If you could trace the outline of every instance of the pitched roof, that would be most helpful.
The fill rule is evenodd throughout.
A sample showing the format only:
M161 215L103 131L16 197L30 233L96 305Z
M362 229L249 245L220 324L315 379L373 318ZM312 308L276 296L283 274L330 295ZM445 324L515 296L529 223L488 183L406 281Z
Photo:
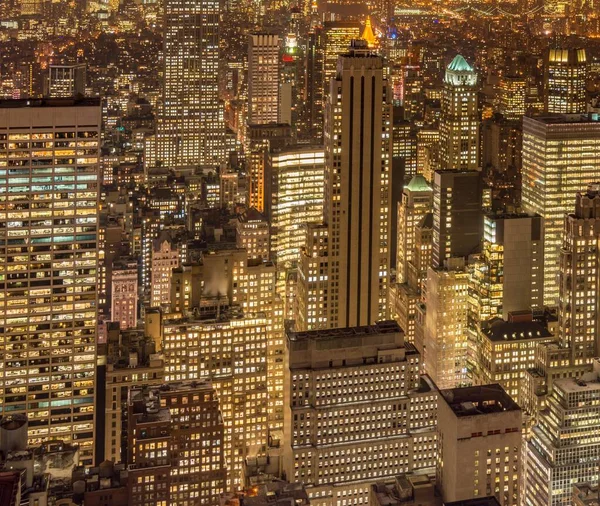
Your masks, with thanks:
M461 54L457 54L448 67L448 70L459 71L473 71L474 69L467 62Z

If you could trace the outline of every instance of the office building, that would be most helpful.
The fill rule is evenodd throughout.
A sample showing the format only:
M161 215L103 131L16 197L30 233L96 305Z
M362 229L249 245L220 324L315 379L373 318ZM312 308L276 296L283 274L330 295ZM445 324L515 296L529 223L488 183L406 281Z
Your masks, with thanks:
M71 98L85 95L86 77L86 63L78 63L76 64L67 64L63 65L57 64L53 64L49 66L48 96L52 98Z
M424 216L432 211L433 203L433 190L428 185L423 176L417 175L410 180L409 184L405 186L402 195L402 200L398 208L398 233L397 246L396 279L397 283L405 283L408 279L408 265L413 259L413 254L415 243L415 228L422 220Z
M156 164L175 170L201 165L212 165L225 159L223 111L219 102L219 50L220 46L219 27L220 5L218 0L165 0L164 5L163 70L162 99L158 113L156 141Z
M588 74L588 66L586 50L582 48L564 48L550 48L546 50L544 57L544 88L545 112L552 113L580 114L587 112L586 85Z
M433 212L433 266L442 267L446 259L457 256L465 257L478 251L482 236L482 183L479 171L472 171L445 170L435 172L433 184L434 197Z
M442 109L440 121L440 170L477 170L479 165L479 126L477 74L461 55L457 55L447 68L445 73L442 97Z
M129 505L140 506L157 505L161 506L199 504L218 506L221 494L225 493L227 471L224 453L224 426L216 391L207 380L191 382L170 383L159 388L134 388L130 390L128 402L128 432L131 445L128 456L129 468Z
M445 503L486 497L494 495L501 505L519 505L519 482L521 475L521 409L499 384L441 390L438 411L439 451L438 449L436 482Z
M247 120L249 124L263 124L279 122L279 59L280 41L278 35L263 33L254 33L249 35L248 42L248 116Z
M4 343L0 351L0 366L3 372L0 382L0 403L3 413L26 413L29 419L29 443L34 446L51 439L78 440L81 463L92 464L93 449L98 267L98 212L100 117L100 102L96 99L50 99L44 100L0 101L0 171L3 175L4 195L0 200L0 235L3 239L0 254L1 332ZM56 373L50 374L50 365L56 363L58 355L61 364ZM61 395L48 401L50 391Z
M423 346L417 345L419 349L424 347L424 364L426 372L440 388L452 388L471 383L468 371L469 347L467 327L468 317L468 281L469 275L463 258L451 258L446 263L446 267L437 269L429 268L426 285L427 297L427 308L424 327Z
M255 259L268 260L270 255L270 225L265 216L254 208L251 208L238 216L236 227L236 244L238 248L246 249L248 259Z
M326 160L326 173L324 217L329 229L329 291L330 327L349 327L368 324L385 317L390 257L391 161L392 142L391 135L391 93L384 75L382 58L370 52L363 41L355 41L350 52L339 57L337 76L331 83L325 132Z
M304 146L286 148L269 153L267 168L266 195L266 211L271 227L271 247L276 263L281 267L296 265L300 258L300 250L305 246L305 236L302 232L302 225L312 223L321 223L323 218L323 208L325 165L325 154L322 147Z
M325 108L330 91L330 81L337 76L338 59L340 55L346 53L351 45L352 41L360 39L360 23L353 21L327 21L323 23L323 44L322 80L321 84L323 101L323 113Z
M600 235L600 183L590 185L587 192L578 192L576 197L575 212L566 216L563 238L563 246L560 252L558 315L559 319L559 338L563 347L570 349L570 362L575 366L589 363L600 351L600 330L597 316L600 297L600 282L597 275L599 253L597 248Z
M525 114L526 110L526 105L525 101L527 86L527 78L522 76L506 75L501 77L499 85L500 99L499 111L507 121L520 121Z
M525 211L542 215L544 223L544 305L553 306L558 302L559 253L562 246L562 234L564 222L564 215L574 211L576 193L587 189L588 184L597 180L600 167L597 155L597 147L600 140L600 121L591 116L573 115L545 115L536 117L524 117L523 122L522 204Z
M572 504L573 484L582 482L597 483L600 457L600 443L597 436L598 432L597 422L600 415L600 365L596 358L593 371L577 378L563 378L555 380L552 393L547 400L547 410L540 415L538 424L532 429L532 436L527 445L526 462L525 466L526 472L524 495L524 504L528 506L566 506Z
M477 383L482 385L497 383L503 387L513 400L521 405L521 399L524 385L523 380L526 372L536 367L536 353L539 343L551 343L555 341L555 337L540 323L533 320L533 315L531 311L520 311L509 314L506 320L496 317L477 325L478 337L476 349L478 372Z
M340 504L355 505L368 503L369 491L372 484L383 479L390 479L405 471L433 472L436 452L436 435L437 389L428 377L419 375L420 357L413 346L404 342L402 330L395 321L382 321L369 326L302 332L288 332L289 374L286 380L286 410L284 467L288 479L304 482L312 504L333 506Z

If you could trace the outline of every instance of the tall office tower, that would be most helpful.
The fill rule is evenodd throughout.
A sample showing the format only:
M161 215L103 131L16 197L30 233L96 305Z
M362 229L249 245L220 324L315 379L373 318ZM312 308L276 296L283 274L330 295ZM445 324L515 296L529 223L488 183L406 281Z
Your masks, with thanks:
M267 419L268 402L267 379L268 327L270 322L264 313L244 314L234 306L229 311L226 307L220 308L217 300L211 314L208 307L201 307L206 316L195 318L167 320L163 322L162 340L165 357L165 381L192 381L211 378L219 399L225 428L224 445L230 483L235 486L240 485L240 475L245 458L254 450L267 443L268 424Z
M248 124L263 124L279 122L279 57L280 43L279 36L265 33L255 33L249 35L248 50L248 116L247 120Z
M422 129L417 132L417 174L423 175L429 184L433 184L433 174L439 167L439 146L440 134L438 129Z
M300 260L298 266L296 304L294 321L297 330L311 330L328 328L329 317L328 298L329 275L328 271L329 231L326 225L308 224L303 227L303 234L305 238L305 244L300 253Z
M575 198L577 191L585 191L588 184L597 181L600 164L597 155L597 147L600 140L600 121L578 115L545 115L537 117L524 117L523 124L522 204L525 211L540 214L544 219L544 305L553 306L557 304L559 292L558 280L559 268L559 254L562 243L563 219L565 214L574 212Z
M391 130L391 95L387 81L384 76L382 58L370 52L363 41L355 41L350 52L339 57L337 77L332 81L327 108L327 119L325 131L326 161L326 175L324 217L329 227L329 291L330 327L366 325L385 317L390 256L391 158L392 147Z
M128 438L132 443L128 454L129 472L128 488L129 494L127 505L135 506L166 505L181 506L192 504L218 505L220 497L226 490L227 469L224 454L224 426L216 391L208 381L171 384L160 388L135 388L130 390L128 402Z
M399 283L405 283L408 279L408 265L412 260L415 241L415 228L422 220L424 216L432 211L433 203L433 190L428 186L426 181L423 176L417 175L412 178L407 186L405 186L402 196L402 201L398 209L398 229L396 273L396 281Z
M323 216L324 183L325 169L325 155L323 147L304 146L276 150L269 154L267 166L266 189L266 213L269 218L272 233L271 246L276 262L281 268L297 265L300 258L300 251L305 245L306 236L302 231L302 225L312 223L321 223Z
M77 440L82 463L91 464L93 455L94 405L97 311L99 149L101 117L100 101L96 99L74 100L47 100L0 101L0 165L6 193L0 198L0 234L2 241L0 248L0 304L2 344L0 348L0 367L4 370L0 382L1 413L26 413L29 420L29 441L33 446L50 439ZM56 399L48 400L50 392L57 392ZM55 363L60 354L60 366L50 365Z
M519 482L521 471L521 410L499 384L441 390L438 412L439 447L436 482L440 490L444 503L493 496L504 506L519 505Z
M424 364L426 372L440 388L452 388L467 384L471 381L468 370L469 362L469 345L467 327L468 303L468 272L463 258L448 259L446 269L429 269L427 277L427 307L423 340L423 345L417 344L418 349L424 348Z
M170 306L171 279L173 269L179 266L180 258L179 260L180 251L166 236L155 240L152 251L151 270L151 307L161 307L166 308Z
M367 504L371 484L382 479L390 479L401 473L419 470L433 472L436 454L437 389L428 377L420 375L420 356L412 345L404 342L402 330L395 321L382 321L369 326L288 333L289 370L286 381L286 409L284 465L288 479L305 483L312 505L322 506Z
M496 317L478 325L478 337L475 357L478 368L476 379L477 384L484 385L492 383L499 383L512 398L516 402L523 408L522 404L524 387L524 378L526 371L533 369L537 366L535 356L539 344L553 343L556 339L545 326L533 320L533 313L528 310L509 313L507 320Z
M178 169L203 165L214 165L225 158L224 141L224 121L218 93L219 79L219 25L220 5L218 0L164 0L163 72L162 101L160 105L157 121L156 150L156 163L171 169Z
M124 330L137 326L137 306L139 298L138 293L138 264L136 259L129 258L119 260L113 264L111 287L111 320L120 323L120 328Z
M567 215L565 219L564 242L560 254L559 283L559 335L561 344L571 350L571 364L581 365L598 356L600 349L600 324L597 317L600 291L600 282L597 275L599 254L596 248L600 237L600 184L591 184L586 193L578 193L576 197L575 213Z
M292 128L288 125L274 123L276 124L266 124L248 125L247 129L246 142L244 149L246 155L248 178L248 207L253 207L263 213L265 209L265 174L267 158L267 153L271 150L282 148L291 144L293 139Z
M48 96L52 98L70 98L85 94L86 78L86 63L78 63L76 64L65 64L67 65L54 64L49 66L48 87Z
M336 78L338 73L338 59L341 54L347 53L352 41L360 39L360 23L352 21L328 21L323 24L323 61L322 82L323 112L324 114L330 90L330 80Z
M446 69L442 97L442 108L440 122L440 170L477 170L479 165L479 125L477 77L477 73L465 60L461 55L457 55Z
M399 115L401 110L397 109L394 112L392 136L393 136L393 163L401 163L401 173L405 181L409 181L412 177L417 174L417 141L413 126L410 122L403 120ZM398 111L398 117L396 114Z
M254 208L250 208L238 216L236 228L236 247L245 249L247 253L248 259L257 259L268 260L270 256L270 224L263 214L259 212Z
M323 81L324 83L323 68L325 41L325 34L323 26L317 26L310 32L308 36L306 58L306 78L307 130L312 141L317 143L321 141L323 137L324 106L325 102Z
M500 105L499 110L505 119L512 121L520 121L526 112L525 101L527 86L527 77L511 75L506 75L501 77L499 86L500 90Z
M420 65L409 64L400 66L400 99L404 112L403 119L412 123L422 121L424 116L425 104L424 84L423 75Z
M442 267L446 259L456 256L464 257L478 250L482 236L482 184L480 173L476 171L445 170L435 172L433 184L434 198L433 213L433 266Z
M572 504L572 484L577 483L598 483L598 463L600 459L600 443L598 439L598 420L600 416L600 366L596 358L593 371L577 378L562 378L554 381L553 390L547 401L547 409L541 413L539 422L532 430L533 435L527 444L526 475L524 494L524 504L528 506L567 506Z
M472 270L471 289L472 301L478 305L476 323L498 316L506 319L510 312L543 307L543 219L538 215L529 215L525 213L516 214L489 214L484 217L484 230L482 251L479 261L475 263Z
M572 114L583 113L587 112L586 91L586 82L588 74L588 64L585 48L550 48L545 52L544 65L544 85L545 111L549 113L563 113Z

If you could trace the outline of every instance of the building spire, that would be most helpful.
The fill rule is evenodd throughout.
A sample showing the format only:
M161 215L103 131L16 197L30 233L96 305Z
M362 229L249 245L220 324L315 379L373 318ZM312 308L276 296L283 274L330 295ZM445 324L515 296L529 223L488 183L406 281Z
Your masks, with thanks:
M365 27L361 38L367 42L369 48L373 48L378 46L379 42L373 31L370 16L367 16Z

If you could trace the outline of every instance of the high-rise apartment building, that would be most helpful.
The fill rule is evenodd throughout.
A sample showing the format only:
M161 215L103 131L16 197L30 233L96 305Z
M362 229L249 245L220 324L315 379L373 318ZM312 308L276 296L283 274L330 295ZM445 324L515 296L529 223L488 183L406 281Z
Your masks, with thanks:
M371 484L379 480L393 478L402 472L417 470L433 472L436 453L436 435L437 389L428 377L420 376L420 356L412 345L404 342L402 330L395 321L383 321L367 326L316 331L288 333L289 372L286 381L286 410L284 467L289 480L304 482L312 504L332 506L367 504Z
M440 170L477 170L479 163L479 124L477 78L477 73L466 61L461 55L457 55L446 69L442 97L442 109L440 121Z
M442 267L446 259L456 256L466 256L479 250L482 234L482 183L480 173L476 171L443 170L435 172L433 184L434 197L433 210L433 266Z
M49 66L48 96L52 98L70 98L85 94L86 78L86 63L78 63L76 64L53 64Z
M249 35L248 44L248 124L263 124L279 122L279 61L280 41L278 35L263 33L254 33Z
M422 220L424 216L432 211L433 203L433 190L427 183L423 176L417 175L410 180L409 184L404 187L401 204L398 207L398 233L397 246L396 279L397 283L405 283L408 279L408 265L413 259L413 254L415 242L415 228Z
M156 163L171 169L177 169L217 163L225 158L223 113L219 100L219 28L220 4L218 0L164 0L163 75L162 100L159 108L156 139Z
M524 504L528 506L567 506L572 504L573 484L578 483L597 483L600 457L600 443L598 439L598 420L600 416L600 365L596 358L593 371L577 378L562 378L554 381L552 394L547 398L547 409L541 413L539 422L532 430L532 436L527 445L525 469L526 473L524 493Z
M93 456L94 410L97 324L99 160L101 114L99 99L48 99L44 100L0 101L0 170L3 190L0 200L0 332L3 341L0 350L0 413L26 413L29 420L29 443L35 445L50 439L76 440L80 448L80 460L91 465Z
M436 482L445 504L473 499L495 496L502 506L519 505L519 483L521 472L521 409L499 384L490 384L481 386L440 390L440 398L438 411L438 429L439 433Z
M537 117L524 117L523 122L522 204L525 211L540 214L544 219L544 304L550 306L557 305L559 292L558 278L559 272L559 253L562 246L563 216L574 211L576 193L586 190L588 184L597 180L600 166L597 155L597 149L600 142L600 120L580 115L545 115Z
M391 136L391 96L387 80L384 76L382 58L370 52L363 41L355 41L350 52L339 57L337 75L331 82L325 131L326 161L326 174L324 216L329 229L329 283L328 287L330 319L330 327L347 327L370 324L385 317L390 256L391 164L392 141Z
M576 366L589 362L600 353L600 324L597 318L600 298L600 281L597 274L599 256L598 243L600 236L600 184L596 183L589 186L588 190L577 194L576 199L575 212L566 216L563 238L563 246L560 252L559 285L559 337L563 346L570 349L571 363Z
M125 330L137 326L137 307L139 299L138 292L138 264L136 259L128 258L119 260L113 264L111 284L111 319L120 324L121 329Z
M280 149L270 152L267 165L266 190L266 213L269 218L272 233L271 246L277 264L282 267L296 265L300 258L300 252L305 244L305 235L302 231L302 226L309 223L321 223L323 218L324 179L325 173L325 154L322 147L303 146Z
M582 48L550 48L545 52L544 63L544 85L545 113L563 113L572 114L583 113L587 112L586 91L586 84L588 73L588 66L586 50Z
M150 299L151 307L161 307L166 308L170 306L171 281L173 269L179 266L180 261L178 248L170 241L165 237L156 240L153 245L151 264L151 285L150 289L151 293Z

